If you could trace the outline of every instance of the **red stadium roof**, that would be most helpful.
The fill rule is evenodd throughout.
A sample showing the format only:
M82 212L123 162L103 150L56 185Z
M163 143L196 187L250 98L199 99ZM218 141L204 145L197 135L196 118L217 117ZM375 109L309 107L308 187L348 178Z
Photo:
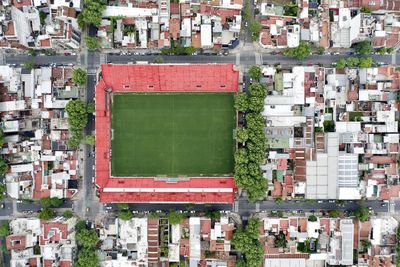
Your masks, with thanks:
M101 202L151 202L158 203L162 202L189 203L233 203L236 187L232 177L219 177L215 178L197 177L191 177L187 180L182 181L170 180L165 181L152 177L110 177L110 114L108 108L109 100L105 91L118 92L237 92L239 72L235 71L232 64L197 64L191 65L185 64L151 65L101 65L102 77L96 87L96 184L99 188Z

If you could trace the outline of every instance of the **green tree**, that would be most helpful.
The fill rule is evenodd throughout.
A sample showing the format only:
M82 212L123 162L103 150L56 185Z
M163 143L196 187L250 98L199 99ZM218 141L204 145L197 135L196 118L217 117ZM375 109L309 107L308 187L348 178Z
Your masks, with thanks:
M336 63L336 68L339 69L344 69L346 66L346 60L343 58L341 58L337 60Z
M368 6L364 6L362 7L361 7L360 11L363 13L372 13L372 11Z
M256 83L249 86L249 91L251 96L259 98L263 100L265 99L267 93L266 92L266 87L265 85ZM260 112L255 112L258 113Z
M360 63L359 58L353 57L349 57L348 59L347 57L346 63L348 67L357 67L359 64Z
M67 210L63 212L63 217L68 218L72 218L73 216L73 212L71 210Z
M359 207L354 213L355 216L362 222L364 222L369 220L369 212L367 208L363 207Z
M359 68L371 68L373 66L374 62L375 61L371 58L360 58Z
M274 243L275 247L282 248L286 248L287 244L287 242L285 234L282 232L279 233L279 234L275 236L275 238Z
M87 135L85 140L86 144L91 145L95 145L95 136L93 135Z
M36 65L33 61L27 61L23 64L24 68L25 68L29 70L35 69Z
M55 197L49 198L51 197L46 197L48 198L42 198L40 201L43 208L51 208L49 207L57 208L61 206L63 202L63 200L59 198Z
M371 53L372 51L372 46L370 41L363 41L354 44L353 47L356 51L362 55L366 55Z
M49 208L45 208L39 212L39 219L44 220L48 220L55 217L56 214L55 214L54 210L53 210Z
M252 113L247 115L246 116L247 128L254 129L263 129L265 126L265 120L263 116L262 118L262 115L256 113Z
M27 52L29 56L36 56L37 55L37 51L34 49L31 48L27 50L29 51Z
M6 162L3 158L0 158L0 175L2 175L2 176L6 174L9 168L8 164Z
M249 110L257 113L263 111L264 107L264 99L263 99L256 97L250 97L249 100Z
M79 253L76 260L74 264L74 267L95 267L99 266L100 262L98 256L95 251L96 250L86 248L84 249L79 251Z
M247 235L252 239L258 239L260 235L260 229L259 231L260 225L260 220L254 217L249 219L246 229Z
M3 200L4 196L4 195L7 191L7 188L5 184L4 183L0 183L0 200Z
M81 220L80 222L79 220L75 226L76 232L82 231L83 229L87 229L87 226L85 221Z
M123 210L125 211L119 211L118 216L119 219L126 221L130 220L134 217L133 216L132 212L128 210Z
M0 227L0 236L3 237L8 236L10 233L9 223L3 223L5 224L1 224Z
M48 15L48 14L42 11L40 11L39 14L40 22L41 26L43 26L47 23L45 21Z
M106 8L106 1L102 0L85 0L84 3L84 7L81 13L79 14L77 18L79 27L82 29L91 24L97 27L100 26L102 18L102 13Z
M297 17L298 11L298 5L295 3L291 3L284 6L284 15L286 16L290 16Z
M320 45L317 49L317 54L319 55L323 55L325 52L325 48L321 46Z
M205 215L206 217L211 219L218 220L220 219L221 215L220 211L212 210L213 211L208 210L210 211L206 211Z
M295 58L299 60L303 60L309 56L310 56L311 52L311 48L310 44L304 41L300 41L300 43L298 47L292 48L286 48L284 51L284 55Z
M183 222L186 217L185 214L172 210L170 210L168 217L169 223L173 225L180 224Z
M84 247L87 248L95 248L99 241L99 239L95 230L93 229L87 230L89 229L82 229L81 231L77 231L76 236L76 240L79 245Z
M129 205L126 203L118 203L117 206L117 208L121 210L125 210L129 209Z
M236 133L236 141L239 143L245 143L243 142L247 141L248 137L248 133L247 129L240 127L242 128L237 128Z
M87 113L94 113L95 111L95 103L91 102L89 103L87 103Z
M240 93L235 96L235 101L234 106L238 111L243 112L248 110L249 106L249 100L247 95L245 94L247 93Z
M241 164L247 164L249 159L248 158L247 150L245 148L241 148L235 151L235 157L234 155L235 160L235 164L238 166ZM247 174L247 169L246 172Z
M275 203L279 205L284 203L285 201L280 197L279 197L275 199Z
M341 212L337 210L333 210L329 211L329 216L332 218L337 218L341 216Z
M2 129L0 129L0 146L1 148L4 144L4 134Z
M308 217L308 221L312 222L316 222L318 219L315 215L311 215Z
M86 103L80 100L72 100L67 103L65 110L67 111L68 115L68 120L69 124L73 129L77 129L81 130L82 129L86 126L87 122L87 108Z
M73 70L72 77L73 82L78 85L84 85L86 83L87 77L87 72L84 70L80 68L77 68Z
M162 64L163 62L163 58L160 56L159 56L155 58L153 62L154 63L158 64Z
M262 28L262 27L259 21L255 21L255 20L250 23L250 29L252 36L252 40L255 41L258 39L260 32Z
M97 50L99 47L99 42L97 38L95 37L89 37L89 36L85 38L86 45L89 50Z
M255 65L254 65L250 67L249 71L249 75L253 80L258 81L259 81L262 76L262 71L260 67Z

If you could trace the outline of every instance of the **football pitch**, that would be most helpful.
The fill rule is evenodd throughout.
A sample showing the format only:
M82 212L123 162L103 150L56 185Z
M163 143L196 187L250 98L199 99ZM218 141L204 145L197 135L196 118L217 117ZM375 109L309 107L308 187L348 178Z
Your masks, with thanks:
M111 116L111 176L118 177L181 176L222 176L232 174L234 166L234 143L233 132L236 127L236 113L233 106L234 100L234 93L117 93L112 95Z

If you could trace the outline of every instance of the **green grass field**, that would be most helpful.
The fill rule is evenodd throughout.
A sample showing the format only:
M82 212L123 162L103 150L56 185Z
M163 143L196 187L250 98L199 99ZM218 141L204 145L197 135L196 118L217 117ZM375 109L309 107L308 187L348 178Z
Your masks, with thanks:
M111 147L112 151L111 162L111 175L115 177L127 176L133 177L165 175L174 177L179 175L196 176L219 176L233 173L234 163L233 155L234 151L234 145L233 132L236 126L236 114L233 106L234 94L230 93L164 93L160 94L152 93L144 93L138 94L124 93L113 95L111 127L112 131Z

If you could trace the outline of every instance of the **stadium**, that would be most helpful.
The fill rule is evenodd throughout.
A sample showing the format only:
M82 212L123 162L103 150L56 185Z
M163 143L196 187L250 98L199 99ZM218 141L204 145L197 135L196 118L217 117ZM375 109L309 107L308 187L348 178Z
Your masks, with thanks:
M150 64L120 65L109 64L102 65L96 90L96 182L101 202L154 203L233 203L236 189L233 179L235 141L234 133L237 123L236 112L233 106L235 94L238 88L239 71L234 70L233 64Z

